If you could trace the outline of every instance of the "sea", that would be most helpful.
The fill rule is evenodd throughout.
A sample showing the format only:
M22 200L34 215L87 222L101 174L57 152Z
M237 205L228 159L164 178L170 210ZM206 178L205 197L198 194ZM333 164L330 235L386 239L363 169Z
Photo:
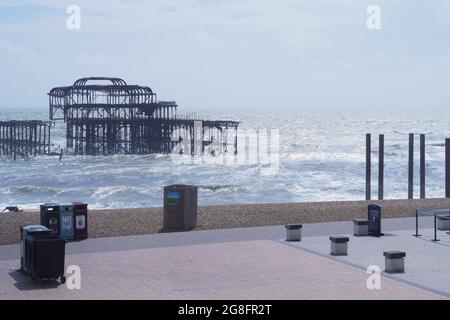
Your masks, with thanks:
M440 114L337 112L306 111L302 112L223 112L198 111L196 117L208 119L240 120L240 128L247 132L266 132L270 135L278 134L278 145L270 149L272 161L237 161L231 164L218 161L175 161L171 155L152 154L147 155L81 156L65 154L60 161L59 156L43 156L15 161L6 157L0 157L0 211L8 205L16 205L23 209L38 209L40 204L48 202L66 203L74 201L88 202L90 208L124 208L157 207L163 205L163 186L173 184L192 184L199 187L199 205L219 205L261 203L280 203L349 200L363 200L365 196L365 133L372 133L372 197L377 198L378 160L378 134L385 134L385 199L401 199L407 197L408 176L408 133L417 133L415 141L414 196L419 197L419 133L426 134L426 197L444 197L444 149L445 138L450 137L450 115ZM0 108L0 119L48 119L47 109L21 109L9 110ZM52 130L54 150L65 147L64 124L58 122Z

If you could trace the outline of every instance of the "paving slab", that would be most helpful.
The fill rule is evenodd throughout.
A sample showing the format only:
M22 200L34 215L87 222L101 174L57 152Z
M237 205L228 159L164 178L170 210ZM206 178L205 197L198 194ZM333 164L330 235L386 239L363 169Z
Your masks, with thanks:
M377 299L444 299L444 296L389 278L383 278L383 290L368 290L366 284L368 275L359 268L272 240L255 240L248 241L153 248L120 251L98 252L68 255L66 265L75 264L81 268L81 290L70 290L64 285L36 283L24 275L15 271L19 263L17 259L0 261L0 299L187 299Z
M92 238L78 242L71 242L67 244L66 249L68 254L110 251L118 251L151 248L179 246L228 242L256 240L276 240L285 236L285 230L284 226L278 226L208 230L186 232L166 233L105 238ZM305 237L334 234L347 234L352 232L353 228L353 221L345 221L343 222L336 222L304 224L302 231L302 236ZM391 218L389 219L383 219L383 230L402 230L415 228L415 218ZM2 245L0 248L0 260L7 260L19 258L19 254L20 250L18 245ZM420 221L421 227L432 227L432 219L428 217L423 217Z
M422 239L416 239L411 236L415 221L411 218L383 219L383 228L387 235L380 239L366 238L350 239L349 257L333 258L329 256L329 235L349 234L352 230L352 221L341 222L305 224L303 228L303 241L299 243L287 243L283 241L285 234L284 226L228 229L107 238L96 238L67 244L66 265L79 265L82 271L82 290L69 290L66 286L55 283L38 284L16 270L19 266L19 245L0 246L0 299L440 299L448 297L448 285L443 273L433 278L426 274L446 271L445 267L432 269L432 262L449 265L446 256L432 254L427 244L415 245L430 239L432 219L425 217L420 219ZM407 250L407 277L383 275L383 290L367 290L366 283L368 275L365 271L367 265L384 263L381 250ZM429 261L423 265L418 264L420 253ZM445 246L447 240L443 239L439 246ZM448 245L445 249L450 250L450 236ZM421 274L422 269L428 273Z
M375 237L354 237L349 233L348 256L330 256L330 242L327 236L310 237L305 239L300 243L287 243L281 240L279 242L315 253L334 260L346 263L364 270L373 265L378 266L384 271L385 263L383 253L385 251L395 251L397 250L406 252L405 265L405 273L399 274L390 274L385 276L446 296L450 298L450 236L443 232L439 232L438 235L441 241L436 243L431 241L434 234L433 229L426 228L419 230L422 236L418 238L413 237L414 230L405 230L385 232L385 235L379 238Z

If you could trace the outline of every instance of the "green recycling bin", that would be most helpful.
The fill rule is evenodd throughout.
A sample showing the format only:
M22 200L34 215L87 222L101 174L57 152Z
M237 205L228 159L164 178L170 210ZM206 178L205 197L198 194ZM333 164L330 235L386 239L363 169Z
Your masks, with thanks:
M69 204L67 205L60 205L59 211L60 213L60 230L59 235L64 239L69 240L73 240L74 238L74 224L73 205Z

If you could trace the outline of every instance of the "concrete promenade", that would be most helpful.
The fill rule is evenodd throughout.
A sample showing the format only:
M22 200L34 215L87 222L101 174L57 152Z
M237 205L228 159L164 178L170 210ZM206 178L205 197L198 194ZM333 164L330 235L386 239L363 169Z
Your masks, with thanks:
M15 245L0 246L0 299L317 299L448 299L450 292L440 277L446 274L445 264L449 267L450 239L443 238L443 245L431 244L425 235L423 240L411 237L414 222L411 218L383 220L384 231L391 234L381 239L367 238L350 238L349 257L333 258L328 255L329 246L328 235L349 234L352 229L351 222L339 222L303 225L304 237L301 243L288 243L282 240L285 235L284 226L214 230L179 233L90 239L67 244L66 266L75 264L81 268L81 290L69 290L67 286L54 283L38 284L15 270L19 267L19 247ZM407 273L399 276L382 275L382 286L380 290L368 290L366 284L368 276L365 269L368 264L378 263L384 265L379 256L379 251L385 249L405 249L407 253ZM422 218L421 225L426 229L432 224L430 218ZM426 264L421 263L417 255L427 251ZM433 260L437 264L435 272L431 269ZM427 276L420 276L422 270ZM437 277L430 281L434 273Z
M349 221L356 218L363 218L367 216L367 205L373 203L381 205L383 218L394 218L413 217L417 209L437 209L450 208L450 198L431 198L427 199L398 199L378 201L345 201L286 203L273 203L209 206L198 206L198 223L197 230L210 230L249 227L257 227L301 223L305 224L342 221ZM159 233L163 226L163 208L134 208L132 209L121 209L89 210L89 231L90 237L100 238ZM18 243L19 239L18 231L20 225L29 224L39 224L39 212L0 213L0 245Z

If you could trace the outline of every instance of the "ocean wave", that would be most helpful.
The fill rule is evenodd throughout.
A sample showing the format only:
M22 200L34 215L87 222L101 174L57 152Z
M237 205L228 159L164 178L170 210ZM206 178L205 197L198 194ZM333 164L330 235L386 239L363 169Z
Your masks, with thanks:
M178 183L199 185L199 203L203 205L266 202L316 201L344 199L363 199L365 184L365 134L372 131L373 165L377 166L377 133L384 133L386 157L385 180L385 197L404 197L406 193L408 138L410 131L427 133L427 196L443 196L442 185L444 151L444 138L450 133L445 130L450 122L446 117L417 122L411 115L390 116L345 113L341 114L301 112L288 114L276 113L269 116L263 113L220 114L221 118L239 118L245 128L276 128L280 130L280 151L275 156L276 163L226 164L215 163L217 158L206 156L203 164L175 163L170 155L157 155L72 156L66 153L60 162L57 157L38 157L25 161L16 161L0 156L0 205L17 205L37 209L39 204L52 201L63 203L77 200L88 202L91 208L106 208L160 206L163 200L162 186ZM64 125L58 124L51 133L58 144L63 143L65 138Z
M3 195L15 195L19 196L22 195L43 194L43 193L50 194L55 194L55 195L59 192L64 191L64 189L58 188L45 187L29 186L14 186L12 187L4 187L0 188L0 193Z
M246 191L250 188L249 186L241 185L199 185L199 191L204 192L210 192L214 193L221 192L242 192Z
M429 144L430 146L437 147L445 147L445 143L433 143Z
M118 186L112 186L98 187L92 192L91 197L100 200L110 197L117 197L122 195L129 196L135 194L142 194L147 195L158 192L162 193L163 187L147 187L149 188L140 187L124 186L120 185Z

